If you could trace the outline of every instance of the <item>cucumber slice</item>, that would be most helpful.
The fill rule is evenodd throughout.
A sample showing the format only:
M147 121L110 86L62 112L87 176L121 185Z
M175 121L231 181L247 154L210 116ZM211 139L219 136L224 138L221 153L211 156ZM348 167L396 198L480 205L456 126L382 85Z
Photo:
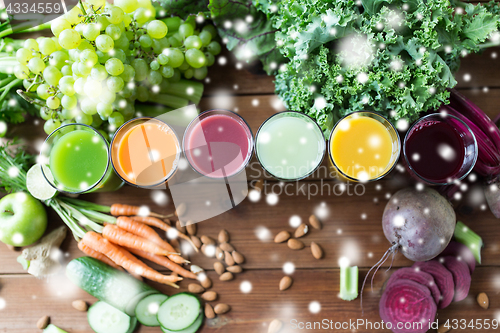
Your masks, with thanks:
M137 324L138 322L136 317L130 317L131 319L130 327L127 333L133 333L137 327Z
M89 324L93 330L97 333L128 333L132 325L132 321L131 317L121 311L102 301L98 301L88 309L88 318Z
M160 326L160 323L158 322L157 315L160 305L169 297L163 294L154 294L146 297L139 302L135 310L135 314L138 321L142 324L146 326Z
M43 333L67 333L67 332L52 324L49 324L43 331Z
M157 318L162 327L171 331L180 331L186 329L194 323L198 317L201 310L201 304L197 297L192 294L186 293L179 293L169 298L161 304L158 313Z
M167 329L161 326L162 332L167 333L194 333L198 331L198 330L201 326L203 322L204 317L203 313L200 313L198 317L194 323L192 325L185 329L180 331L172 331Z

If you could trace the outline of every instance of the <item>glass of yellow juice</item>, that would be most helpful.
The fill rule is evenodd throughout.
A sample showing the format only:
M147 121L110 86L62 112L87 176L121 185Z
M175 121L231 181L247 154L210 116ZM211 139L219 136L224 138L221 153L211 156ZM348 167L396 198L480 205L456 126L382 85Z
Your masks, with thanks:
M339 120L332 130L329 142L329 157L332 165L339 176L345 180L360 182L374 181L380 179L389 173L394 167L399 157L401 147L399 134L392 124L384 117L374 112L366 111L360 111L351 113Z

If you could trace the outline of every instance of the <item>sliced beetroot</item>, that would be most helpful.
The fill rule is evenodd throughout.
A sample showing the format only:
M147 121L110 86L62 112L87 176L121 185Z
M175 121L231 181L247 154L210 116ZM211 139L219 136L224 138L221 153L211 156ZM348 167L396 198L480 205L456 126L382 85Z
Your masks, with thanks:
M392 327L386 326L396 333L423 333L428 331L430 321L434 321L437 311L437 306L428 288L411 280L404 279L395 281L390 284L388 284L381 298L379 305L379 310L382 320L388 324L392 323Z
M464 261L468 266L471 274L475 270L476 262L474 255L467 245L454 241L451 241L444 251L440 255L440 257L451 256L455 257L459 260Z
M454 296L454 282L452 273L448 270L441 264L437 261L433 260L434 261L420 262L416 262L413 266L414 268L418 268L423 271L432 275L441 293L441 300L438 304L438 308L442 309L450 305L453 300Z
M421 284L428 287L437 305L440 301L441 293L432 275L424 271L414 267L405 267L397 270L392 274L387 283L387 286L396 281L404 279L411 280Z
M446 268L452 273L455 286L455 295L453 301L456 302L460 301L466 298L469 292L470 287L471 283L471 277L469 269L467 265L464 261L460 260L453 256L446 256L439 259Z

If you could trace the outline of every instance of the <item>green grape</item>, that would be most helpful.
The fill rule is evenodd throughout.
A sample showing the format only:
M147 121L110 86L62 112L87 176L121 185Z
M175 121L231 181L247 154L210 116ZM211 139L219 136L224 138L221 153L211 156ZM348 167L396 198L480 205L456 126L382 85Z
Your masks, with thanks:
M40 118L47 121L48 120L52 118L52 110L46 107L41 107L39 112Z
M29 60L33 58L32 51L26 48L20 48L16 53L16 58L18 62L24 65L26 65L27 64Z
M110 92L115 93L116 93L122 90L124 86L124 82L122 78L120 77L114 76L107 79L107 86Z
M147 62L143 59L137 58L139 59L134 59L131 64L135 71L135 80L140 82L147 78L149 69L148 68Z
M129 40L126 36L125 34L121 34L120 38L114 42L114 47L121 49L127 49L129 46ZM106 36L108 35L103 35Z
M76 25L74 28L75 31L79 33L79 35L83 35L83 31L85 27L85 24L83 23L79 23L81 24Z
M113 39L109 36L105 34L104 35L100 35L96 38L95 43L98 50L102 52L108 52L113 49L114 45L114 43Z
M75 81L72 76L63 76L59 81L59 90L64 94L68 96L73 96L75 93L75 89L74 87Z
M91 49L89 50L95 51L95 49L92 44L88 41L84 39L83 39L78 47L78 49L80 52L86 49Z
M179 25L179 32L184 39L194 34L194 30L193 26L187 23L186 23Z
M205 52L206 62L206 66L212 66L215 62L215 56L212 54L208 52Z
M189 63L188 65L187 61L184 61L178 68L181 72L185 71L190 68Z
M140 102L144 102L148 101L149 97L149 93L148 89L144 86L138 86L136 90L137 98Z
M91 98L95 98L99 96L102 92L102 87L101 82L95 80L91 78L87 78L87 80L85 83L84 87L84 91L87 96Z
M28 63L28 67L31 72L35 74L41 74L45 68L46 66L43 60L39 58L31 58Z
M159 54L157 60L160 65L164 65L168 64L169 60L169 59L166 55L162 53L163 54Z
M71 67L72 71L73 74L76 75L81 75L81 73L79 71L79 66L80 62L78 61L77 61L73 63Z
M48 98L47 97L46 103L47 107L49 107L51 109L57 109L60 105L60 99L58 97L52 96Z
M51 39L54 43L56 47L56 51L59 51L63 49L60 45L57 37L53 36L55 37L51 37Z
M181 78L181 73L178 69L174 69L174 74L169 80L169 81L175 83L173 82L178 82Z
M61 116L65 119L69 120L73 119L80 113L78 109L76 108L70 109L66 109L62 108L64 109L61 112ZM64 105L64 103L62 100L62 104ZM63 98L64 100L64 97Z
M163 22L159 20L154 20L150 22L149 22L147 26L147 32L149 36L156 39L160 39L166 36L168 31L167 25Z
M182 41L173 36L172 36L168 38L168 41L171 47L181 47L182 45Z
M133 44L134 48L140 48L141 45L140 44L138 41L135 41Z
M202 46L208 46L212 39L212 37L211 33L205 30L206 31L201 31L199 35L198 36L200 39L202 43Z
M58 128L60 127L61 123L59 120L49 119L45 122L44 126L44 130L47 135L49 135Z
M97 113L97 108L96 110L97 104L92 99L88 98L84 98L81 102L81 110L83 113L88 115L91 116Z
M129 41L133 40L134 38L135 40L135 35L133 31L126 31L126 33L124 34Z
M107 18L103 16L99 16L96 21L97 21L97 24L100 31L104 31L111 23Z
M62 67L61 72L63 75L64 76L71 76L73 75L72 66L70 65L66 65Z
M25 48L32 51L39 51L39 46L35 39L27 39L24 43L24 48Z
M106 8L106 11L109 16L108 17L109 22L112 24L116 24L121 23L124 17L124 13L123 10L119 7L115 6L110 6Z
M168 31L172 31L171 32L178 30L180 25L182 24L182 21L180 17L175 16L173 17L169 17L163 20L167 26L168 27Z
M59 44L64 48L68 50L76 48L80 45L81 41L81 38L79 33L73 29L67 29L63 31L62 31L59 36Z
M127 56L124 50L120 49L114 49L108 53L114 58L118 59L123 63L127 62Z
M130 89L129 87L125 86L123 90L120 93L121 96L125 98L131 98L135 91L134 89Z
M67 53L63 51L57 51L53 53L52 53L49 58L49 64L56 67L60 69L65 66L67 61L69 61L69 57Z
M104 53L104 52L98 50L96 53L98 56L98 62L102 64L106 62L111 57L108 52Z
M93 67L98 61L98 57L95 51L94 50L86 49L80 53L80 62L84 63L85 65L89 67Z
M183 74L186 79L191 79L193 77L194 73L194 72L193 68L190 68L186 70Z
M93 120L92 116L84 113L79 113L75 118L75 122L80 124L91 125Z
M133 80L135 76L135 71L133 67L131 65L125 64L124 66L124 70L122 74L120 76L123 80L125 82L129 82Z
M97 64L92 68L90 76L93 79L100 82L101 81L105 80L108 76L108 74L105 67L103 65Z
M50 87L48 84L40 84L37 89L37 95L41 98L45 100L51 96Z
M119 39L122 33L120 29L117 25L111 24L106 28L106 34L110 36L113 40L115 40Z
M79 61L80 50L76 49L72 49L68 51L68 53L70 60L75 61Z
M138 0L138 6L144 8L149 8L153 7L153 6L150 0Z
M72 109L76 108L78 101L75 95L72 96L64 95L61 100L61 104L63 107L64 108L68 110L72 110Z
M199 50L195 49L188 49L185 54L186 61L191 67L195 68L199 68L205 66L206 62L206 58L204 54L204 53Z
M150 64L150 68L155 71L158 70L159 70L160 66L159 62L155 60L153 60Z
M202 80L205 79L208 73L208 68L205 66L200 68L194 69L194 75L193 73L194 78L198 80Z
M172 77L174 74L174 70L171 66L165 65L167 66L162 66L161 71L162 76L167 79Z
M91 126L95 128L99 128L102 125L103 121L98 114L95 114L92 116L93 120Z
M162 82L163 78L162 74L159 71L155 70L151 70L148 76L148 81L149 81L151 85L158 85Z
M57 86L62 76L61 72L54 66L48 66L44 69L43 73L43 77L45 81L49 84L53 86Z
M24 80L29 78L30 69L26 65L22 64L19 64L15 66L13 71L16 78Z
M168 63L171 67L176 68L182 65L184 61L184 54L179 49L173 48L169 48L163 51L163 52L168 58Z
M78 65L78 73L83 76L87 76L90 74L92 67L87 64L83 62L79 62Z
M117 76L123 73L124 69L124 65L122 61L116 58L112 58L107 61L106 60L105 66L106 70L110 75Z
M113 109L112 105L107 103L99 102L96 107L97 112L101 118L101 119L105 120L113 113Z
M132 18L130 16L126 15L123 18L123 23L125 27L127 27L131 24L132 20Z
M142 48L148 48L152 46L152 39L148 35L144 35L139 38L139 42Z
M84 95L84 87L87 79L82 77L83 78L79 78L75 81L74 88L75 92L80 95Z
M113 112L108 118L108 123L109 121L110 125L116 128L120 127L124 122L124 118L122 114L118 112Z
M139 25L142 25L146 23L150 18L150 14L147 13L147 9L145 8L138 8L134 13L134 20L136 20Z
M152 39L152 48L154 53L159 54L163 51L160 40L158 39Z
M210 42L206 49L207 49L208 52L214 55L218 55L221 51L221 45L217 41L214 41Z
M102 87L105 88L102 93L99 97L99 101L106 104L111 104L115 101L116 97L116 94L111 92L107 89L107 86Z
M94 23L90 23L86 25L83 30L83 35L87 40L94 41L100 34L100 29L98 25Z
M135 113L135 109L133 104L131 103L127 103L127 104L123 110L122 109L121 113L124 117L124 119L128 121L129 120L132 118Z
M83 14L79 6L75 6L68 12L64 15L64 17L70 24L74 25L80 23L84 18L83 19Z
M126 13L131 13L135 11L138 7L138 1L136 0L115 0L114 3L114 5L119 7Z
M209 24L207 25L206 25L202 28L202 32L206 32L210 33L212 39L213 38L216 36L217 36L217 31L215 27L213 25ZM199 34L201 35L201 33ZM199 37L201 38L201 36Z
M187 37L184 42L186 49L190 49L192 48L197 49L199 50L202 46L202 40L197 36L193 35L188 37Z

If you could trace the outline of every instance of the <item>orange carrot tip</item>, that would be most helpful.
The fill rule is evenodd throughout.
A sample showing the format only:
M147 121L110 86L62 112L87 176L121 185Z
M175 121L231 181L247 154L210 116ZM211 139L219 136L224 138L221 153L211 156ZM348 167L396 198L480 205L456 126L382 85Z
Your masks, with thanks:
M163 215L156 213L150 211L149 207L145 205L141 206L137 206L121 204L113 204L110 209L110 213L115 216L121 216L119 215L128 216L136 215L141 216L153 216L159 218L167 218L173 216L174 214L167 215Z

